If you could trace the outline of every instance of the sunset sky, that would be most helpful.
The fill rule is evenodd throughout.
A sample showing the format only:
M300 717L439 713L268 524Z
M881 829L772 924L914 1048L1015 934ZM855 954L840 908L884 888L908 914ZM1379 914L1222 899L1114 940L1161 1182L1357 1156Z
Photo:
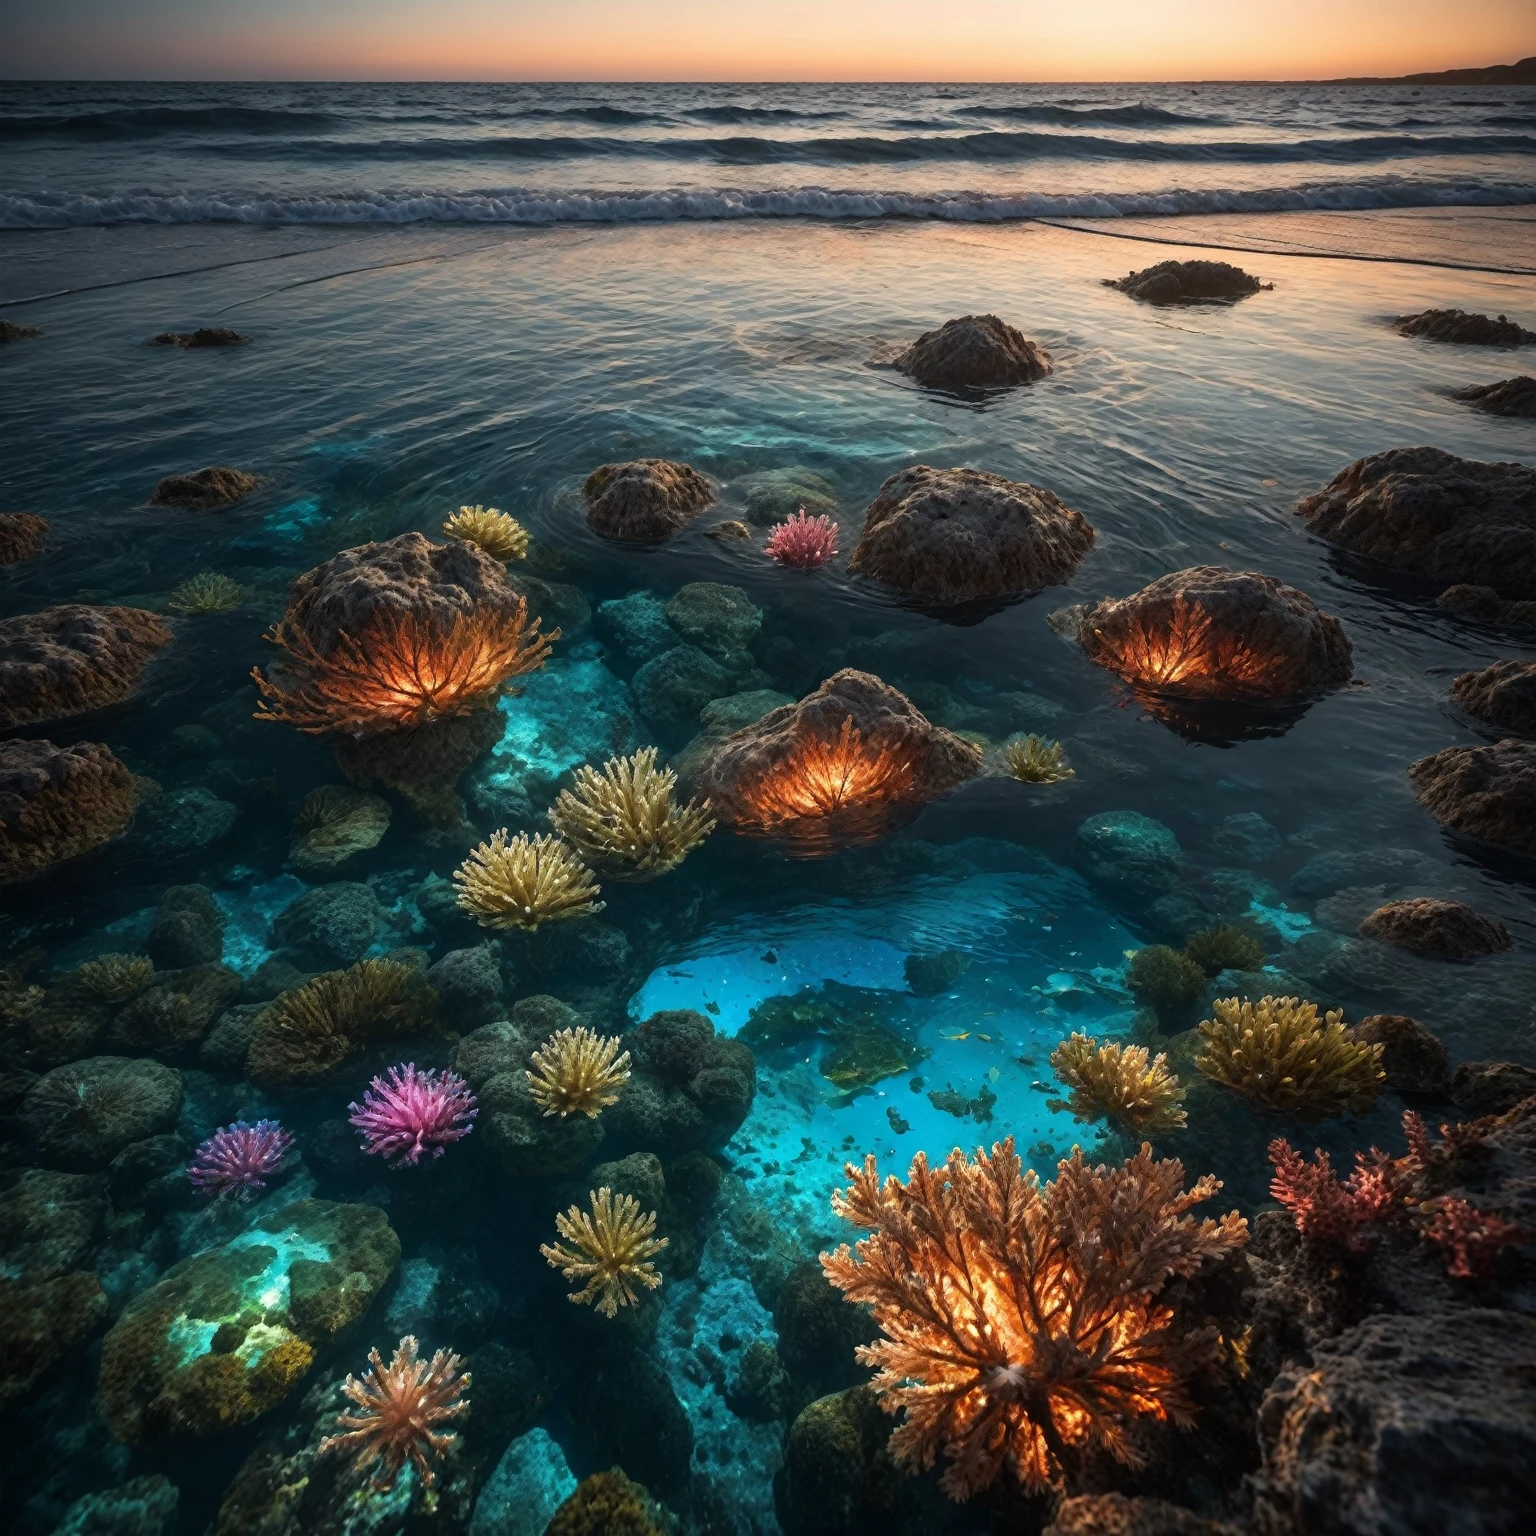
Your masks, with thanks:
M0 73L11 77L425 79L1041 80L1288 79L1405 72L1505 62L1536 52L1536 4L1531 0L1287 0L1272 6L1222 0L754 0L749 6L725 0L4 0L0 31Z

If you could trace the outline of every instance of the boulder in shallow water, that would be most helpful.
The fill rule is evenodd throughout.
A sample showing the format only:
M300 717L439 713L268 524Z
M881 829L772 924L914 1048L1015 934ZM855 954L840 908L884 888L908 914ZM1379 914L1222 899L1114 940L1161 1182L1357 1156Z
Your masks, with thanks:
M20 1120L43 1165L81 1171L104 1168L126 1145L171 1129L183 1105L183 1085L179 1071L148 1059L100 1056L56 1067L34 1082L21 1105Z
M1092 882L1118 892L1150 899L1174 890L1179 884L1185 856L1174 832L1161 822L1136 811L1114 811L1095 814L1080 825L1076 840L1076 861Z
M1140 301L1156 305L1165 305L1235 301L1258 292L1265 286L1259 279L1230 263L1208 260L1168 260L1128 274L1125 278L1105 281L1105 285L1115 288Z
M103 743L80 742L63 749L48 741L11 739L0 743L0 886L28 878L51 866L85 854L118 836L128 827L139 792L132 774Z
M948 321L935 330L923 333L895 359L895 366L925 387L948 390L984 389L1029 383L1052 372L1052 360L1046 351L996 315L969 315Z
M38 515L24 512L0 512L0 567L11 565L30 558L38 552L51 526L46 519Z
M742 588L722 583L700 581L686 584L665 606L665 616L668 624L683 641L722 661L739 656L760 633L763 615Z
M1437 599L1437 606L1487 623L1517 627L1536 627L1536 600L1514 601L1504 599L1492 586L1457 584L1447 588Z
M654 543L669 538L714 500L714 488L708 479L689 465L661 459L645 459L623 463L602 465L589 475L583 487L588 525L600 536L622 542Z
M983 471L914 466L889 477L865 512L863 528L848 567L914 599L943 604L958 604L1002 598L1067 581L1094 544L1095 532L1084 516L1066 506L1053 492Z
M1313 533L1354 553L1375 558L1400 569L1455 582L1493 587L1503 598L1536 599L1536 468L1513 462L1486 462L1464 459L1429 445L1383 451L1351 463L1320 491L1298 503L1297 513Z
M1536 661L1504 660L1476 672L1464 673L1455 678L1450 689L1452 699L1470 715L1501 730L1523 736L1536 736Z
M1517 376L1486 385L1472 386L1452 392L1451 398L1468 403L1475 409L1485 413L1518 418L1536 418L1536 378L1529 376Z
M1395 317L1394 327L1401 335L1452 344L1512 347L1536 343L1536 332L1530 331L1500 314L1496 319L1451 308L1447 309L1429 309L1415 314Z
M153 343L184 349L194 349L242 345L250 341L249 337L232 329L223 327L202 327L190 332L166 332L155 335L152 339Z
M206 511L223 509L237 503L262 483L260 476L229 466L210 466L194 472L164 477L157 484L150 498L150 504Z
M1407 771L1420 803L1445 827L1490 844L1524 854L1536 854L1536 742L1507 739L1489 746L1449 748L1413 763Z
M666 733L684 732L696 722L703 707L712 700L730 693L731 676L720 663L694 645L675 646L641 666L632 679L631 688L636 704L652 726Z
M1389 902L1370 913L1359 925L1358 933L1436 959L1463 960L1510 951L1514 946L1507 930L1499 921L1486 917L1464 902L1431 898L1415 898Z
M0 620L0 729L72 717L118 701L135 690L152 655L173 641L173 632L159 616L138 608L67 604Z
M0 318L0 345L41 335L43 331L41 327L24 325Z
M1365 1045L1381 1044L1380 1064L1386 1075L1383 1086L1390 1091L1423 1094L1444 1094L1448 1086L1448 1056L1444 1045L1432 1031L1411 1017L1402 1015L1373 1014L1362 1019L1353 1028L1354 1039Z

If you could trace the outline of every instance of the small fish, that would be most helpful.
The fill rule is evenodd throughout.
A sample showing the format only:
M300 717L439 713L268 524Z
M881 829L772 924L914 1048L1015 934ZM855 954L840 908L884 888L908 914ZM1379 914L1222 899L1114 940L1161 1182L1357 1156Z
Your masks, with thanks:
M705 1011L712 1015L718 1016L721 1010L717 1002L709 1001L705 1003Z
M997 1081L1000 1075L1000 1069L995 1065L989 1069L988 1076L989 1080L993 1082Z
M997 1016L997 1010L993 1010L989 1009L984 1012L983 1016L988 1018Z
M977 1038L981 1041L991 1043L993 1038L991 1035L985 1033L977 1032Z
M941 1035L942 1039L954 1041L964 1040L970 1038L970 1031L949 1035Z

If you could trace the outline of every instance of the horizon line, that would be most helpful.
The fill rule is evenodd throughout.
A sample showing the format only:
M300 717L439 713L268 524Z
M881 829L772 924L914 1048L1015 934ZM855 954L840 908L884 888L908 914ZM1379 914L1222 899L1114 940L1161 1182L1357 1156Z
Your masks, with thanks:
M1476 85L1522 88L1527 82L1499 81L1477 82L1443 80L1423 77L1466 72L1475 66L1438 71L1416 71L1412 75L1290 76L1115 78L1064 77L1047 79L903 76L850 78L680 76L676 77L566 76L405 76L369 77L282 75L138 75L0 76L0 86L26 84L193 84L216 85L271 84L306 85L497 85L526 84L578 86L618 85L735 86L803 85L808 86L936 85L966 86L1245 85L1406 84L1464 89Z

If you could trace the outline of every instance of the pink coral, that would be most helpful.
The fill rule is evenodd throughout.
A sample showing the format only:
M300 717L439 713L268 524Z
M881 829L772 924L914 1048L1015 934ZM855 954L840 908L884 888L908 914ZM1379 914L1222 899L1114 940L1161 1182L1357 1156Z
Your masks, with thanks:
M1394 1199L1381 1166L1361 1160L1348 1179L1340 1182L1327 1154L1319 1149L1310 1163L1283 1138L1271 1142L1268 1152L1275 1171L1270 1190L1273 1197L1290 1212L1300 1235L1319 1246L1360 1251L1375 1239L1380 1221L1390 1210Z
M802 569L811 569L826 563L837 554L837 525L827 516L808 517L802 506L795 516L778 523L771 529L765 548L767 554L780 563Z
M219 1129L200 1145L188 1168L188 1175L193 1185L201 1192L217 1196L229 1195L242 1200L266 1187L266 1180L278 1171L294 1144L292 1136L285 1132L276 1120L263 1119L253 1125L240 1121Z
M1482 1279L1490 1276L1500 1250L1515 1245L1522 1237L1521 1228L1492 1212L1478 1209L1462 1198L1446 1197L1423 1205L1421 1210L1428 1218L1420 1228L1422 1239L1445 1254L1447 1274L1462 1279Z
M434 1158L442 1156L445 1146L468 1135L478 1111L476 1101L464 1080L450 1071L418 1071L413 1062L390 1068L388 1080L375 1076L361 1104L350 1104L350 1123L361 1132L364 1152L383 1156L391 1167L415 1166L428 1148Z

